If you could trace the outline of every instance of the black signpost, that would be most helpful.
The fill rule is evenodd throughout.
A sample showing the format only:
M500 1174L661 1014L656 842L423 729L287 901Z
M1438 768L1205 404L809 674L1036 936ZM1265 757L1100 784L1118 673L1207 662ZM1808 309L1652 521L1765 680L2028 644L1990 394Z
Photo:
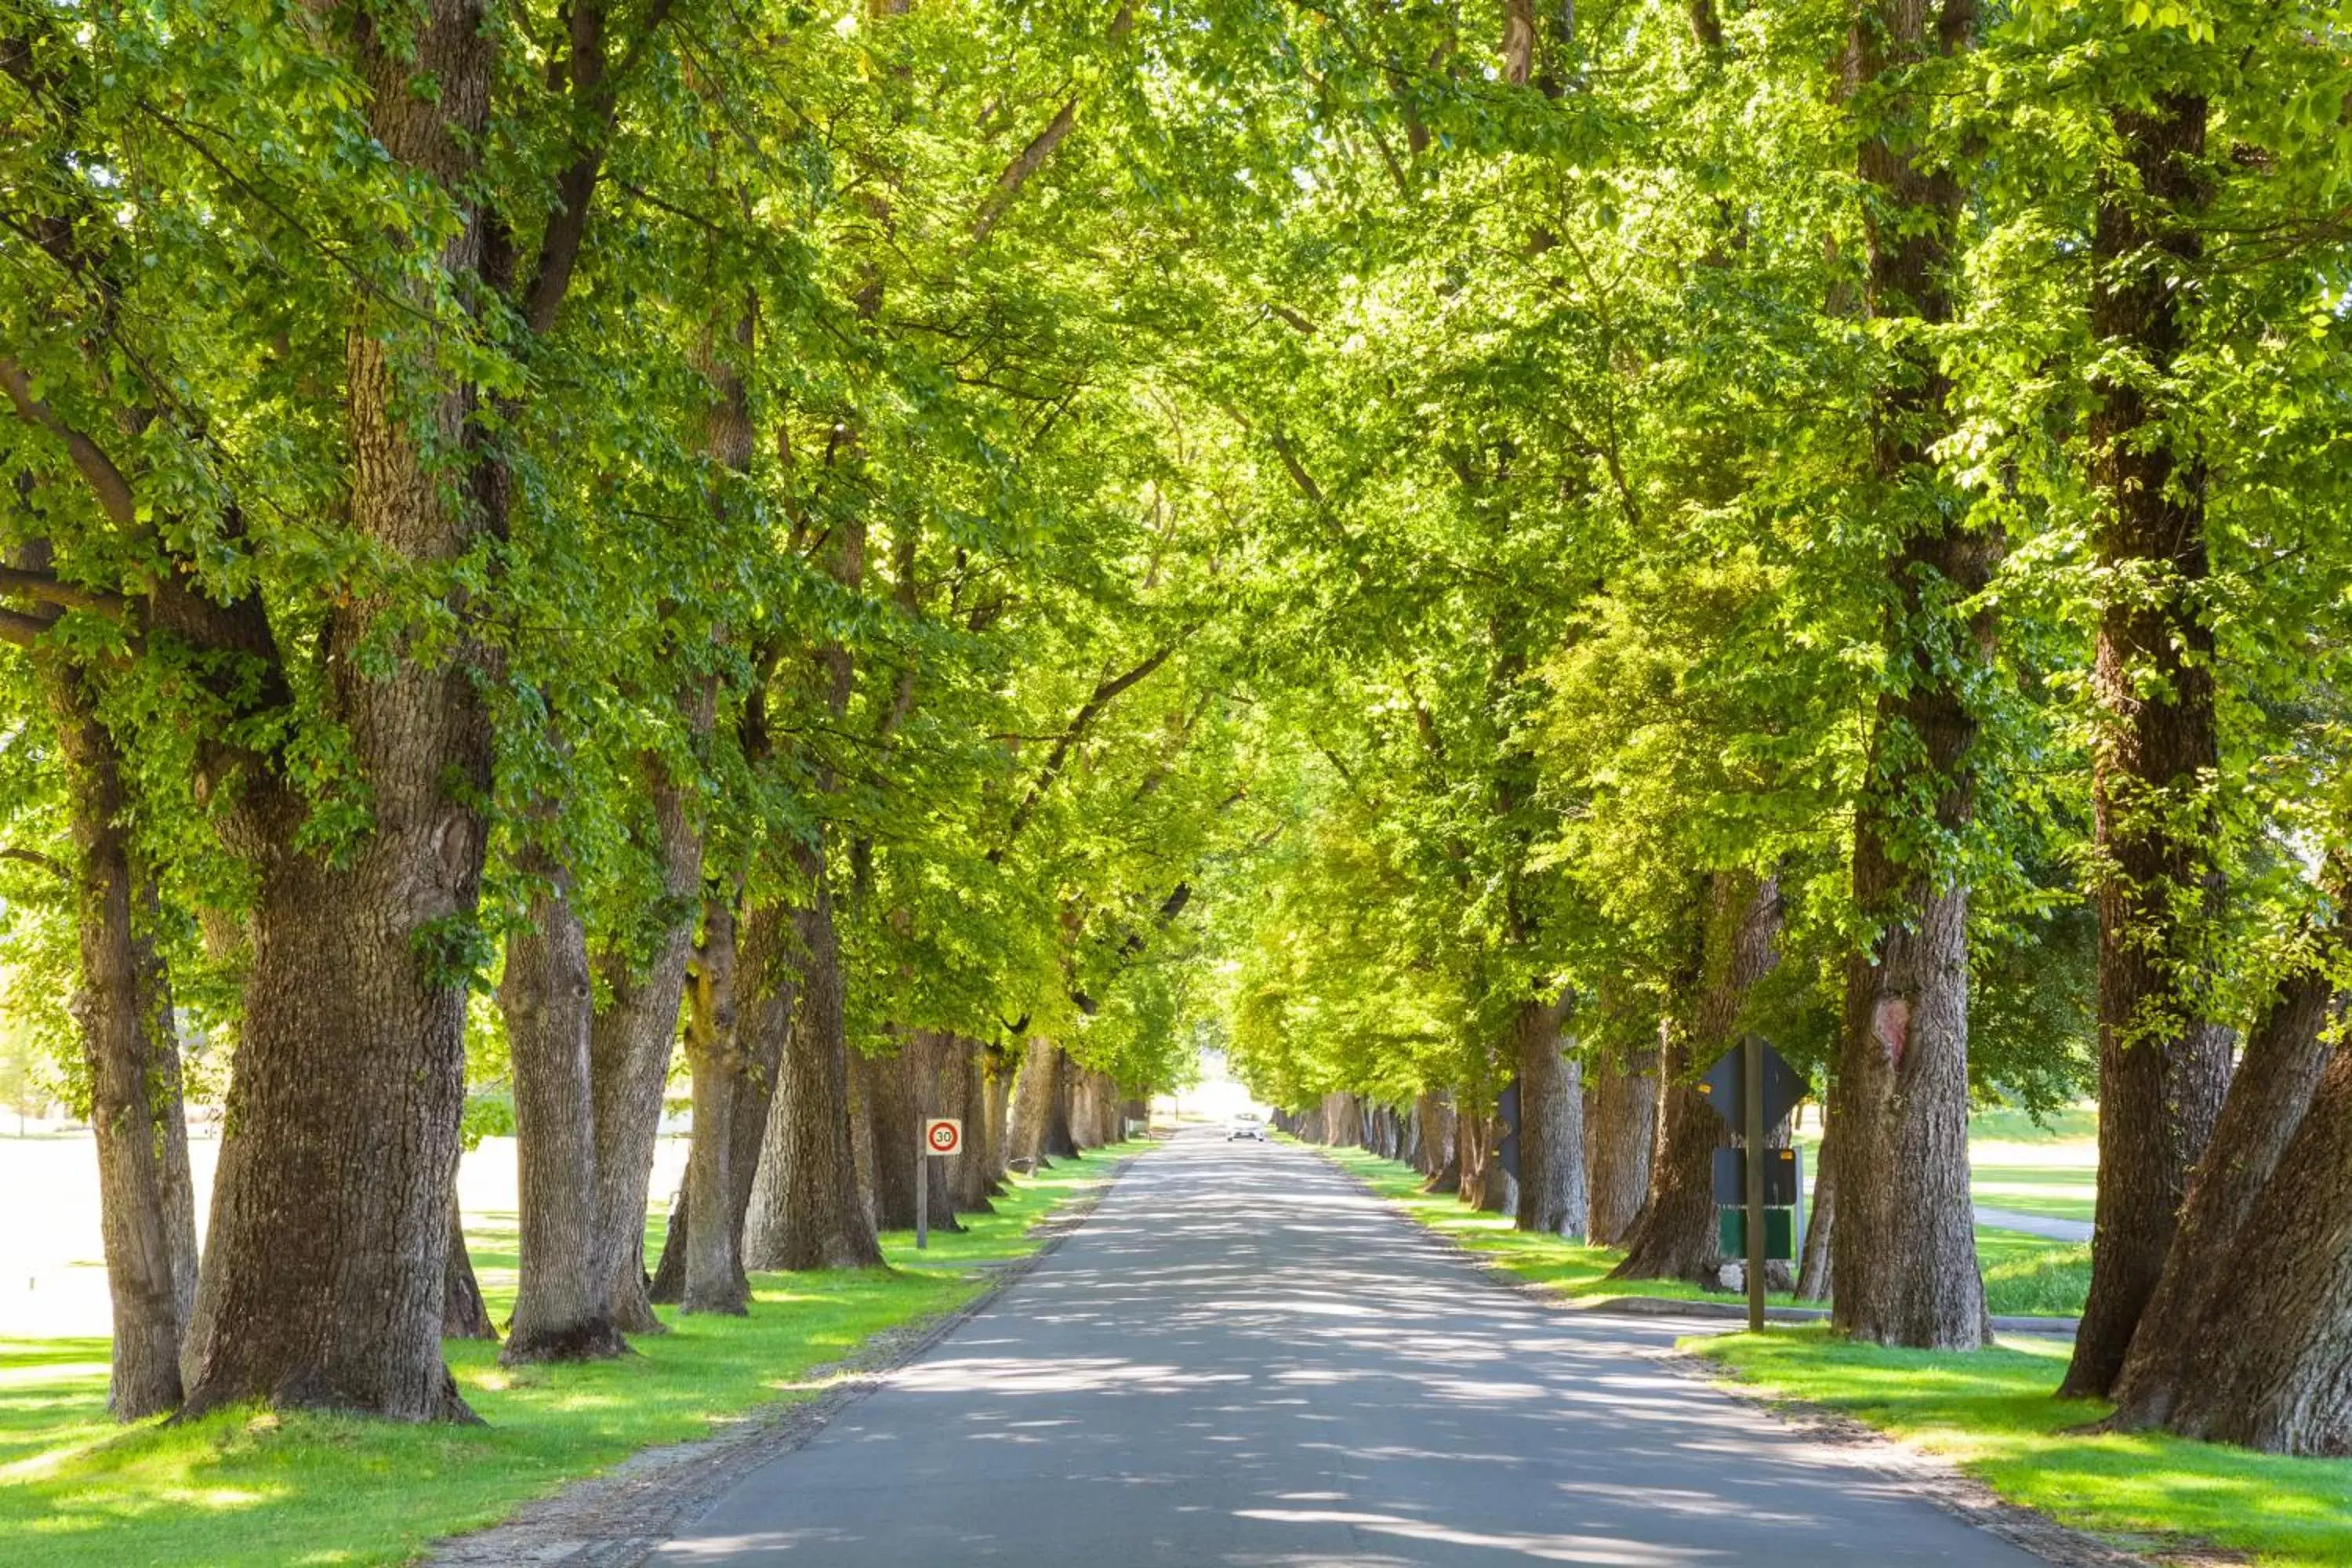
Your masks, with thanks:
M1505 1087L1498 1097L1497 1114L1500 1133L1495 1152L1496 1163L1517 1183L1520 1178L1520 1150L1521 1099L1519 1082L1514 1078Z
M1751 1033L1711 1066L1696 1088L1738 1139L1739 1148L1717 1151L1714 1173L1715 1197L1720 1214L1723 1250L1743 1252L1750 1331L1760 1331L1764 1325L1767 1258L1796 1260L1796 1216L1801 1206L1801 1173L1795 1149L1766 1150L1766 1135L1810 1093L1810 1086L1768 1042Z

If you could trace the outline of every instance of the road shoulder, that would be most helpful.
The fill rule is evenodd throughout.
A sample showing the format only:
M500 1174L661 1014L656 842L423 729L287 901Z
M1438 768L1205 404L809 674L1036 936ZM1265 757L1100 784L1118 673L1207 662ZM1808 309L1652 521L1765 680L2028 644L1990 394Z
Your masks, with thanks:
M753 1408L711 1436L644 1449L602 1475L571 1484L492 1526L436 1542L422 1561L430 1568L634 1568L759 1467L811 1441L842 1413L885 1384L889 1375L917 1359L982 1312L1075 1234L1147 1150L1123 1157L1091 1190L1045 1216L1027 1234L1043 1238L1039 1246L1012 1264L982 1270L982 1286L971 1298L954 1310L876 1334L843 1360L812 1371L803 1392Z
M2145 1557L2006 1500L1947 1460L1825 1406L1772 1396L1737 1382L1721 1366L1684 1351L1627 1338L1624 1349L1708 1386L1808 1440L1835 1447L1843 1458L1861 1461L1908 1493L2061 1568L2146 1568L2157 1563L2177 1568L2243 1562L2242 1557L2206 1555ZM1301 1144L1323 1157L1322 1163L1430 1244L1471 1268L1488 1284L1601 1331L1612 1316L1650 1326L1671 1326L1694 1338L1731 1332L1735 1324L1698 1310L1680 1316L1668 1310L1681 1304L1659 1300L1655 1309L1614 1314L1608 1305L1580 1306L1543 1284L1514 1276L1496 1255L1472 1249L1454 1237L1422 1223L1411 1211L1391 1201L1354 1170L1316 1146Z

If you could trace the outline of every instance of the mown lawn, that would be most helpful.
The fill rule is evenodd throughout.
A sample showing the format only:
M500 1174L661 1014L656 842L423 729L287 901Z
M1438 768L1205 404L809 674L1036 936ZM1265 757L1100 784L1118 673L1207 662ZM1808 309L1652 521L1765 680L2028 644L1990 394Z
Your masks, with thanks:
M2352 1461L2289 1459L2159 1436L2075 1436L2067 1431L2098 1419L2105 1406L2052 1398L2064 1368L2068 1347L2054 1341L2019 1341L1972 1356L1896 1351L1849 1343L1811 1327L1683 1342L1685 1347L1773 1395L1828 1406L1948 1458L2008 1499L2069 1523L2154 1551L2206 1542L2278 1564L2352 1564Z
M343 1417L226 1411L179 1428L153 1422L119 1428L105 1415L107 1342L102 1338L0 1342L0 1562L74 1568L142 1565L365 1564L404 1563L434 1538L501 1520L520 1505L651 1445L702 1436L719 1420L772 1401L810 1397L825 1385L817 1372L878 1331L955 1309L982 1288L978 1264L1022 1257L1039 1244L1027 1231L1051 1210L1097 1187L1131 1146L1097 1151L1015 1184L998 1210L917 1254L910 1232L885 1236L889 1270L754 1277L755 1304L748 1319L683 1318L665 1308L673 1332L637 1340L637 1357L588 1367L501 1369L490 1344L448 1343L454 1374L486 1426L417 1428ZM473 1241L493 1315L502 1320L511 1302L511 1235L490 1223Z
M1558 1289L1572 1300L1588 1304L1625 1298L1734 1301L1744 1298L1677 1281L1611 1281L1605 1278L1623 1255L1615 1249L1521 1233L1506 1217L1472 1212L1452 1195L1423 1194L1421 1175L1409 1167L1359 1149L1334 1148L1323 1152L1418 1221L1473 1250L1491 1256L1498 1267L1513 1276ZM2088 1248L2012 1232L1983 1229L1979 1232L1979 1260L1990 1310L1998 1315L2072 1315L2079 1312L2088 1287ZM1776 1292L1769 1299L1777 1305L1809 1305Z

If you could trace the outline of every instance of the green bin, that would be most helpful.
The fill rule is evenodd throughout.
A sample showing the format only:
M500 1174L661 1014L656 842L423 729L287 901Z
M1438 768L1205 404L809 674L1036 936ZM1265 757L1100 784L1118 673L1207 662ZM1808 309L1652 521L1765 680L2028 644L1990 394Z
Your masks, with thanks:
M1769 1207L1765 1209L1765 1255L1768 1260L1795 1262L1795 1210L1790 1207ZM1744 1207L1723 1207L1718 1209L1719 1250L1730 1260L1744 1260L1747 1255L1747 1212Z

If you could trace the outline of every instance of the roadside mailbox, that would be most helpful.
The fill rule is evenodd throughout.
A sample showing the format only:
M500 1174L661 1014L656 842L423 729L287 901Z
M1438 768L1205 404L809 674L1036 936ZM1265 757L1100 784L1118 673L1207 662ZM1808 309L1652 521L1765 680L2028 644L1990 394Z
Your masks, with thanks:
M1764 1324L1766 1265L1769 1260L1795 1261L1799 1239L1798 1218L1802 1201L1801 1165L1795 1149L1768 1149L1764 1144L1769 1130L1788 1116L1811 1091L1811 1085L1763 1038L1750 1033L1711 1066L1696 1087L1730 1130L1738 1146L1715 1151L1713 1172L1714 1196L1718 1208L1718 1239L1722 1252L1743 1258L1750 1331L1760 1331Z

